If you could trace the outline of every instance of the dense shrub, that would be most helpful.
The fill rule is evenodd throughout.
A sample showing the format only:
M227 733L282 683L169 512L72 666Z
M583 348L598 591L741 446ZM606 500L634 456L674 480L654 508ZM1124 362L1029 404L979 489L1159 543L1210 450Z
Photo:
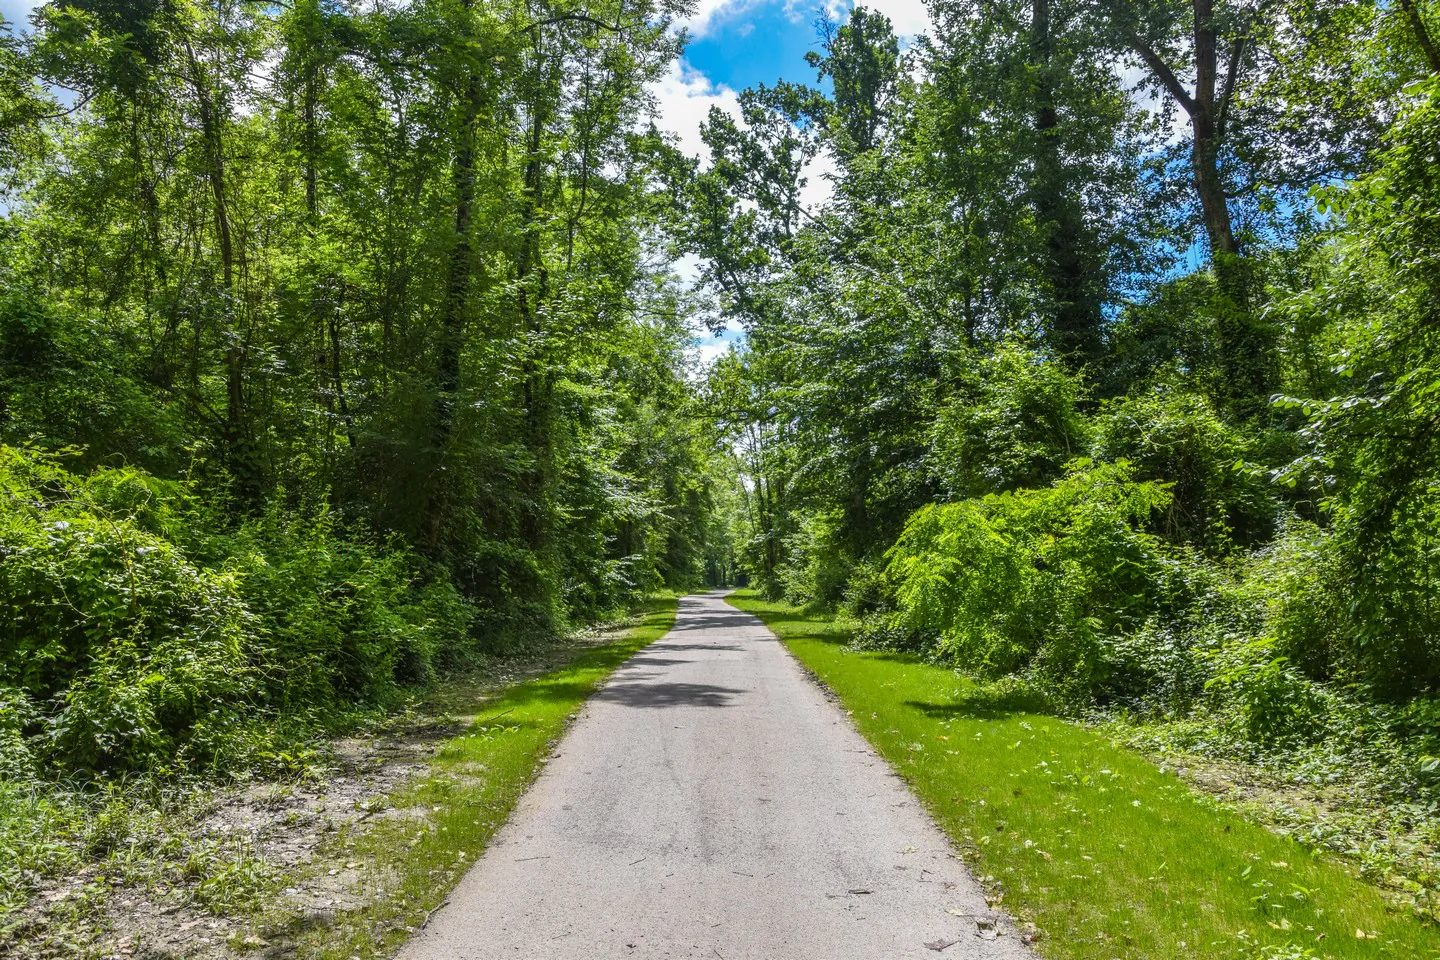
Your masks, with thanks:
M843 598L856 561L849 556L843 541L843 516L837 511L807 515L799 521L797 531L786 540L787 563L780 575L785 600L792 604L834 611Z
M924 507L913 516L889 557L889 574L897 585L897 625L917 630L938 630L937 653L965 667L993 676L1032 668L1080 696L1104 691L1117 665L1111 637L1138 627L1167 600L1171 562L1162 541L1144 529L1155 512L1168 507L1169 493L1163 485L1136 480L1128 463L1098 464L1077 460L1068 474L1050 487Z
M266 678L266 700L286 709L310 708L318 711L344 704L383 705L395 696L398 683L428 681L436 655L465 638L470 612L447 580L419 583L417 560L398 542L374 547L358 539L339 537L332 514L290 515L274 508L223 540L229 554L224 566L237 579L239 594L257 619L264 668L274 672Z
M1440 162L1433 147L1440 135L1440 96L1433 82L1416 88L1412 108L1394 131L1376 173L1321 195L1321 207L1343 223L1322 250L1314 286L1283 303L1286 322L1298 330L1321 330L1329 376L1314 385L1325 393L1283 401L1308 419L1302 435L1307 450L1279 478L1316 499L1331 522L1334 537L1326 552L1327 588L1344 608L1343 621L1327 633L1322 655L1337 673L1367 685L1379 697L1398 701L1440 688L1440 498L1436 498L1440 463L1440 431L1436 431L1440 376Z
M1058 361L1047 359L1016 343L1004 346L980 362L972 383L966 384L937 414L932 433L932 468L951 495L960 498L1042 485L1059 476L1065 463L1084 452L1085 423L1076 408L1082 396L1081 382Z
M180 484L161 482L133 470L100 470L83 479L70 474L55 460L10 447L0 447L0 604L9 614L0 624L0 769L32 768L36 761L67 769L96 770L231 766L259 754L282 728L293 733L350 705L383 705L406 682L425 681L438 654L465 637L471 611L446 580L421 581L415 558L398 545L370 546L362 538L341 536L328 513L267 513L231 529L205 529L218 520Z
M1168 482L1172 496L1167 509L1157 515L1157 529L1166 536L1223 553L1237 544L1248 545L1263 541L1273 533L1279 502L1269 481L1255 468L1256 440L1221 419L1212 403L1199 394L1174 387L1164 387L1109 402L1095 419L1093 449L1096 458L1130 461L1138 479Z

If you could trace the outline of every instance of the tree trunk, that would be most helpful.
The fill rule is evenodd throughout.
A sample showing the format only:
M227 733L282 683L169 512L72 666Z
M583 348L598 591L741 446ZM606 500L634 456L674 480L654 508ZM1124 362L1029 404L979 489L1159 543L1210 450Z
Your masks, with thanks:
M540 216L544 200L544 160L542 153L544 130L547 121L543 37L541 27L537 25L533 33L535 73L526 146L527 154L523 181L522 232L521 250L516 269L519 313L530 339L523 364L523 401L526 412L527 440L535 455L533 467L529 476L525 533L526 540L533 549L542 550L548 537L545 503L551 468L551 450L549 401L551 389L544 354L535 355L534 351L544 351L544 341L540 321L540 308L548 294L548 276L543 257Z
M481 87L480 78L472 73L466 80L458 143L453 165L455 189L454 242L449 261L445 294L440 317L440 332L436 362L436 389L432 414L431 446L433 455L443 469L435 474L426 513L425 532L427 543L432 552L438 551L442 542L448 506L448 484L443 471L454 426L455 408L461 384L461 365L467 312L473 273L473 210L475 195L475 139L479 116Z
M226 387L226 402L221 433L226 449L226 460L235 484L237 494L242 501L252 502L259 498L262 484L256 448L250 432L246 407L245 368L249 353L243 339L234 328L233 319L237 306L235 292L235 272L236 258L230 221L221 120L211 97L207 79L189 38L183 40L189 76L195 98L207 164L206 175L211 189L225 298L226 335L229 339L223 352Z
M1217 104L1218 46L1213 13L1213 0L1193 0L1196 84L1190 116L1193 130L1192 155L1193 177L1212 254L1234 256L1240 253L1233 231L1219 167L1220 130L1217 125ZM1238 64L1232 64L1231 69L1238 69Z
M318 68L313 59L313 52L307 52L303 98L303 117L305 148L305 167L304 171L307 213L312 226L318 222L317 152L318 148L317 110L318 90Z
M1031 60L1035 79L1034 100L1034 121L1036 134L1035 177L1032 193L1037 218L1046 234L1045 272L1053 301L1052 343L1057 353L1076 365L1098 358L1101 351L1101 311L1091 259L1085 255L1087 231L1082 209L1072 194L1060 152L1058 111L1055 102L1053 72L1054 47L1049 0L1031 0Z
M1405 13L1431 73L1440 75L1440 50L1423 19L1421 12L1414 0L1399 0L1399 5Z
M1279 379L1274 337L1257 315L1251 301L1253 265L1244 258L1233 228L1219 163L1221 142L1224 134L1218 115L1223 105L1217 104L1218 46L1212 0L1194 0L1194 40L1196 75L1196 90L1190 113L1193 131L1192 164L1194 181L1209 242L1218 297L1214 306L1219 351L1218 390L1221 401L1232 413L1250 417L1263 410ZM1237 54L1228 67L1232 74L1241 69ZM1233 88L1235 76L1226 85Z

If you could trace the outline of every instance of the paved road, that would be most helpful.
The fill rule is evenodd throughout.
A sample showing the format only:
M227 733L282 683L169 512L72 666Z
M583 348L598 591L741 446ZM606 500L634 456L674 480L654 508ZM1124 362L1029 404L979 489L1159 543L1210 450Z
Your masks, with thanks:
M688 958L732 960L884 960L888 958L1029 958L1015 932L985 940L975 917L989 918L981 891L911 795L759 620L735 610L713 594L683 598L674 630L624 665L593 698L511 820L425 929L400 953L401 960L582 960Z

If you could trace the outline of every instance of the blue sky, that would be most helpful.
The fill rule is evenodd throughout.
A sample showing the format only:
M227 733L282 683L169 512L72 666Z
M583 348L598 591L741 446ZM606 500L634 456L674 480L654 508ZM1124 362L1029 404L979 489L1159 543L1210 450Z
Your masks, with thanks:
M691 67L717 84L738 90L759 83L773 83L776 78L813 80L813 71L802 61L806 51L818 49L815 21L826 11L819 5L808 11L800 6L788 11L782 3L770 3L746 9L735 9L722 19L711 22L689 45L684 57Z
M13 26L24 27L31 10L38 4L37 0L0 0L0 18L8 22Z
M681 23L692 39L681 61L655 89L659 103L661 125L675 131L690 152L701 152L697 129L712 105L733 109L735 92L759 83L772 83L778 78L814 83L816 74L802 59L807 51L818 49L815 21L823 13L842 23L855 3L851 0L698 0L696 14ZM865 5L888 15L902 38L911 37L929 27L923 0L871 0Z

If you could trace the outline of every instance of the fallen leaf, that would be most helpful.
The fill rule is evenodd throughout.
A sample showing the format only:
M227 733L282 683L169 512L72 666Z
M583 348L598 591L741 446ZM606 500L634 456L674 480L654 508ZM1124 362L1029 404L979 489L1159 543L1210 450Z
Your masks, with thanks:
M959 941L935 940L937 941L927 942L923 945L932 951L941 952Z

